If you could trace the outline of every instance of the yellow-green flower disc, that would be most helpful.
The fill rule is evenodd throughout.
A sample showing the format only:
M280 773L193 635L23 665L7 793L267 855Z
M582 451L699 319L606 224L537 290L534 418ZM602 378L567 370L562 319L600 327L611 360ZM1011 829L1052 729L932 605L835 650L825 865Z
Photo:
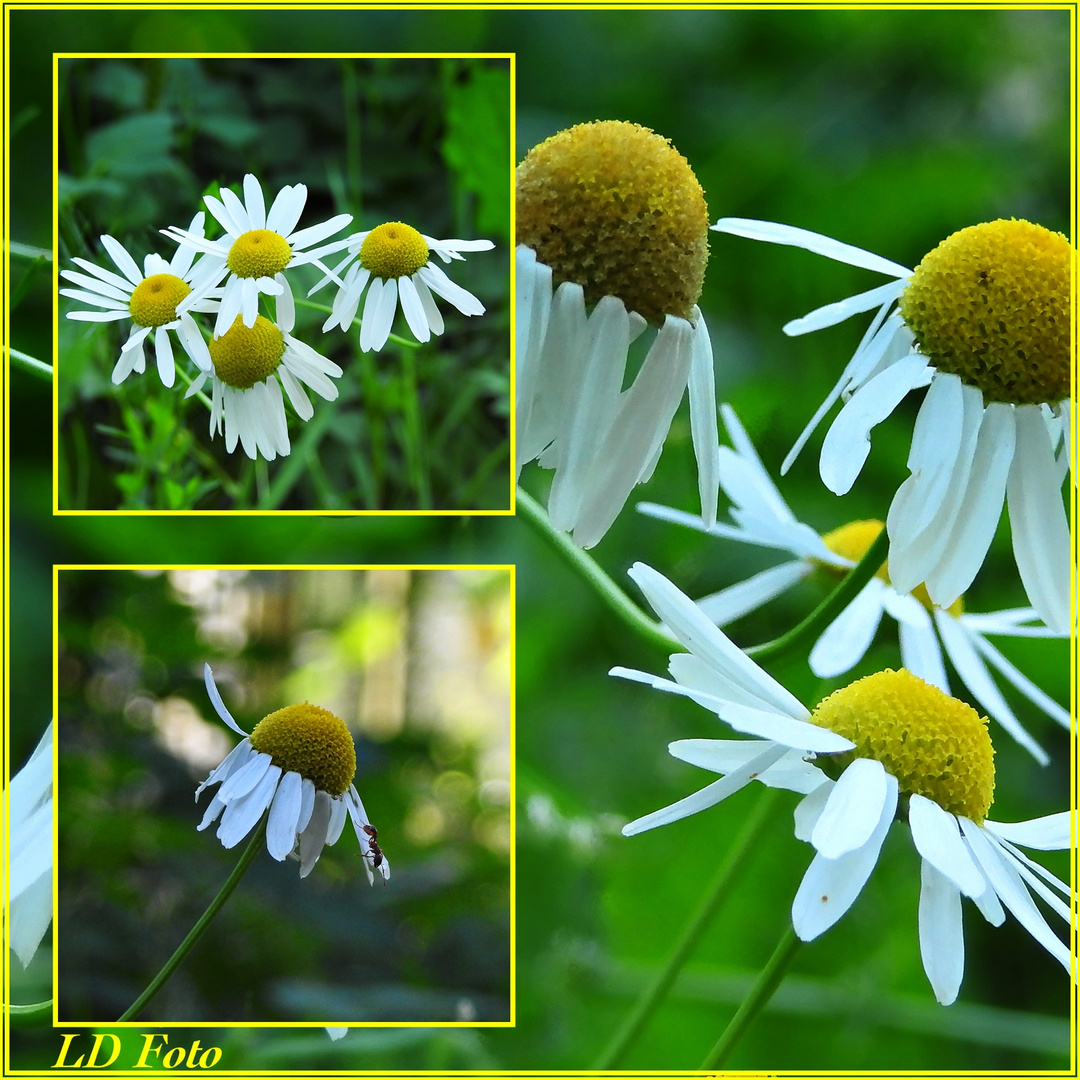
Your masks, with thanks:
M221 381L238 389L248 389L270 376L278 367L285 350L284 334L271 322L259 314L253 327L245 327L239 314L229 330L223 336L211 340L208 347L217 374Z
M518 167L516 177L516 240L534 250L539 261L552 268L555 286L569 281L581 285L589 306L608 295L620 298L626 307L659 326L668 314L688 319L700 295L708 254L708 213L703 191L687 162L666 139L637 124L620 121L599 121L574 126L553 136L530 151Z
M1021 404L1055 403L1070 396L1070 244L1064 236L1036 224L1013 219L971 226L951 235L922 259L900 301L901 312L921 349L938 370L958 375L963 382L981 388L985 400Z
M356 768L355 750L351 734L343 721L330 712L317 706L304 703L288 706L268 715L256 725L250 736L251 745L259 752L271 754L273 764L285 771L292 771L313 782L316 788L334 796L343 794L352 782Z
M902 669L887 670L862 678L825 698L813 712L812 721L849 739L857 746L841 758L841 764L856 757L876 759L897 779L902 793L923 795L951 813L982 822L993 801L995 776L993 748L985 720L971 707Z
M257 229L243 233L232 243L227 259L229 271L242 278L272 277L286 268L292 257L292 248L281 235L271 230Z
M885 527L881 521L874 519L854 521L823 535L821 540L831 552L858 564ZM817 567L836 579L843 578L849 572L848 568L813 559ZM935 606L929 596L925 584L919 583L910 594L928 610L932 610ZM963 596L959 596L947 609L952 615L960 615L964 609ZM875 571L875 576L890 585L887 560Z
M422 236L414 227L401 222L387 222L371 230L362 243L359 254L361 265L377 277L385 279L394 279L405 276L411 276L428 263L429 257L429 248Z
M129 302L129 308L133 321L138 325L144 327L156 327L173 321L177 318L176 307L190 292L190 286L177 276L170 273L163 273L148 276L136 286L131 295Z

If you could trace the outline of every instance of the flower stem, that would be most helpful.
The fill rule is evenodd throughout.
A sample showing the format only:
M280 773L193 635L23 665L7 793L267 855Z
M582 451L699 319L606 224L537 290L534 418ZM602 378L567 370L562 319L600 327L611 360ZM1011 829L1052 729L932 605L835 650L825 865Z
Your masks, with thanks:
M755 646L746 647L743 651L757 659L779 655L792 650L804 640L819 635L843 611L874 576L886 560L888 545L887 531L883 528L860 561L819 605L803 620L789 631L771 641Z
M577 547L567 535L553 528L545 510L518 485L516 497L516 507L530 523L596 591L612 611L637 633L669 653L677 640L661 625L650 620L584 550Z
M8 1010L12 1027L43 1027L51 1025L53 1003L52 998L38 1003L23 1005L11 1005Z
M11 366L20 369L46 381L51 381L53 377L53 370L52 366L14 348L9 346L9 354Z
M683 965L727 896L778 798L777 789L767 789L754 810L745 820L742 829L730 848L698 910L688 924L654 981L640 998L613 1039L593 1067L595 1071L609 1071L618 1068L626 1053L671 988Z
M713 1071L722 1067L746 1030L769 1001L782 980L801 942L789 924L784 934L751 990L700 1067L701 1071Z
M266 815L252 836L239 861L217 895L177 949L137 1000L119 1017L118 1022L133 1020L154 997L183 961L234 890L245 872L254 860L264 839Z

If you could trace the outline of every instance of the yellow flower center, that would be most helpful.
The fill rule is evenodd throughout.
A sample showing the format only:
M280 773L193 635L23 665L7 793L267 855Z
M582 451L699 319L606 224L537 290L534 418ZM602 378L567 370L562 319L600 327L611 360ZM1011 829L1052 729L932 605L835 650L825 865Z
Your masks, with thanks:
M228 268L237 276L243 278L272 277L286 268L292 258L292 248L280 234L271 230L259 229L245 232L232 243L227 259Z
M429 247L417 229L400 222L387 222L371 230L360 247L360 264L375 276L385 279L393 279L414 274L429 261Z
M661 324L668 314L688 319L701 291L708 254L709 219L703 191L689 165L668 140L637 124L619 121L601 121L577 125L555 135L531 150L516 170L516 222L518 242L534 250L539 261L552 268L555 286L568 281L581 285L589 306L610 294L654 324Z
M856 757L876 759L897 779L902 793L923 795L951 813L967 817L980 824L992 804L995 779L994 752L985 720L971 707L904 670L887 670L862 678L825 698L812 713L814 722L855 742L855 749L844 754L818 758L818 762L841 770Z
M135 287L129 301L129 308L133 321L138 325L144 327L155 327L174 321L176 317L176 305L191 292L189 285L175 275L168 273L162 273L147 277Z
M259 314L253 327L245 327L239 314L229 330L223 335L210 341L209 350L218 377L223 382L237 389L248 389L267 378L278 368L285 349L284 334L271 322Z
M343 721L327 710L306 703L291 705L268 715L256 725L250 736L250 742L258 752L271 754L273 763L285 771L292 771L313 782L316 788L334 796L343 794L352 782L356 768L355 750L351 734Z
M826 547L832 552L854 563L860 562L883 529L883 523L874 519L851 522L824 535L822 539ZM910 594L931 612L935 606L929 596L925 584L919 583ZM843 578L848 572L847 568L813 559L818 568L837 579ZM955 617L963 613L964 607L963 596L959 596L946 610ZM890 585L887 560L877 570L875 576Z
M1023 220L1000 220L963 229L951 235L921 261L900 301L900 309L920 348L939 370L958 375L965 383L981 388L985 400L1021 404L1054 403L1070 396L1070 245L1064 236Z

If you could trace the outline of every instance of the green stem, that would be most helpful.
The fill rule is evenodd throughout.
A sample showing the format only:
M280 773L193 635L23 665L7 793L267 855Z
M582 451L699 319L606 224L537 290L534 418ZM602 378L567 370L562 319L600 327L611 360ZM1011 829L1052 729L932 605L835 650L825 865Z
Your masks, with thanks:
M12 1027L34 1027L49 1026L51 1023L53 1004L52 998L38 1003L23 1005L11 1005L8 1009Z
M699 908L690 921L652 984L641 997L593 1068L597 1073L618 1068L627 1051L670 990L683 965L728 895L778 798L777 789L768 789L759 800L753 813L746 818L738 835L729 850Z
M12 256L35 261L52 262L52 254L51 250L25 244L15 241L11 241L8 246Z
M545 510L518 485L516 496L516 507L530 523L598 593L612 611L637 633L668 652L678 643L666 629L648 618L586 552L575 545L568 535L553 528Z
M176 372L187 385L189 389L195 380L192 378L184 368L178 365L176 368ZM212 411L212 403L210 398L201 390L196 392L193 396L205 405L208 411Z
M803 640L818 636L843 611L874 576L886 560L888 545L887 530L883 528L860 561L822 602L803 620L790 630L773 640L756 646L747 647L743 651L757 659L778 655L790 651Z
M701 1071L713 1071L722 1067L743 1034L769 1001L782 980L801 942L796 936L792 927L788 925L785 933L749 993L700 1067Z
M239 861L220 891L177 949L137 1000L119 1017L118 1022L133 1020L154 997L183 961L205 931L211 921L227 900L254 859L264 841L266 815L252 836Z
M18 368L46 381L52 381L53 375L53 367L35 358L12 347L8 349L12 368Z
M412 481L416 494L418 509L432 509L431 487L425 460L423 433L416 366L416 352L404 351L401 355L401 373L405 419L406 449L409 470L412 474Z

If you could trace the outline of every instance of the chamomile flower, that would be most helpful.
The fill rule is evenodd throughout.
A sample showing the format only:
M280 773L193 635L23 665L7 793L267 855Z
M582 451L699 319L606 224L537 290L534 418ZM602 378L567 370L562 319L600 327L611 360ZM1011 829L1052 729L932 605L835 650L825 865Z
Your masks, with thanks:
M11 779L8 794L10 810L10 830L6 835L8 842L8 882L10 907L9 944L24 967L30 963L52 918L53 846L53 726L51 721L29 760ZM0 823L2 823L2 801L0 801Z
M246 455L254 460L259 453L268 460L291 453L282 387L297 415L306 422L315 412L302 385L308 386L326 400L335 400L339 392L332 379L342 376L342 368L292 335L295 314L291 292L285 291L276 297L276 323L259 314L250 329L237 314L227 332L209 342L210 371L201 373L188 389L185 398L199 391L208 377L212 384L210 437L224 431L227 452L232 453L239 441Z
M213 335L222 337L240 315L244 326L252 328L258 315L259 294L293 296L284 270L311 262L329 274L320 257L343 249L349 241L344 238L319 247L313 247L345 227L353 217L344 213L315 225L296 230L306 202L307 188L302 184L282 187L267 212L261 185L255 175L246 174L243 181L244 201L227 188L220 188L220 199L206 194L203 201L227 234L216 242L204 238L202 234L171 227L161 231L187 249L207 253L199 265L199 272L192 283L192 293L179 307L183 312L227 276Z
M113 384L119 384L133 372L145 372L144 342L152 334L158 374L166 387L174 386L175 364L170 332L174 332L186 352L201 370L210 363L205 342L189 311L212 312L218 308L217 294L208 290L195 302L184 308L182 303L191 297L194 280L202 274L202 260L192 265L196 253L193 247L179 247L169 262L155 253L146 255L142 272L127 250L113 236L101 235L100 242L121 274L97 266L85 259L74 257L72 261L86 271L60 270L60 276L80 287L59 289L61 294L101 310L76 310L67 313L67 318L78 321L108 322L130 318L133 330L123 345L111 377ZM204 214L200 212L193 219L187 231L190 236L202 238Z
M804 248L832 259L887 274L892 282L817 310L784 326L785 333L795 335L830 326L860 312L877 311L855 354L789 454L785 469L838 398L846 400L824 440L820 462L822 480L838 495L850 489L869 452L869 433L912 389L929 386L915 425L907 464L911 474L895 495L887 517L892 581L905 591L924 581L934 603L947 608L968 588L983 561L1007 498L1016 561L1029 598L1041 618L1057 632L1070 629L1070 528L1060 492L1068 449L1057 455L1063 432L1066 444L1070 387L1070 246L1065 236L1022 220L999 220L962 229L946 239L913 270L805 229L738 218L723 218L713 228L736 235Z
M268 853L279 862L290 857L300 862L300 877L307 877L325 846L336 843L348 815L356 832L369 882L374 883L373 866L386 881L390 875L389 864L378 848L373 848L370 822L353 782L356 767L355 748L347 726L331 712L307 703L288 706L264 717L249 735L240 728L223 703L208 663L204 668L204 682L213 707L224 723L244 738L196 790L196 801L207 785L220 784L198 827L200 832L220 818L216 835L225 848L232 848L248 835L267 812L266 839Z
M890 582L888 562L824 631L809 652L809 666L820 678L833 678L850 670L864 657L886 613L897 623L902 666L923 680L951 694L943 658L946 654L960 679L980 706L1043 765L1049 757L1022 725L995 682L991 667L1032 703L1068 730L1070 713L1020 672L986 637L1067 637L1040 624L1031 607L986 613L965 612L962 596L946 609L932 603L924 587L903 594ZM707 529L700 518L675 509L645 502L637 508L650 516L686 525L712 535L791 553L795 558L697 601L699 607L721 628L756 609L815 573L839 579L863 557L884 526L878 520L855 521L822 535L796 519L771 480L733 410L725 403L720 409L733 447L721 446L721 485L733 504L730 513L735 524L719 522Z
M390 334L399 301L408 326L418 341L424 342L444 332L444 322L432 294L439 295L466 316L482 315L486 309L478 298L454 282L430 257L435 253L445 264L454 259L463 260L461 252L491 250L495 244L488 240L438 240L420 233L404 222L388 222L349 238L349 256L334 269L335 275L350 266L333 301L332 313L323 326L324 332L339 324L342 330L349 330L365 289L367 293L361 323L359 344L362 351L382 349ZM331 279L326 277L310 290L309 296L321 288Z
M708 256L708 214L702 189L687 162L666 139L637 124L603 120L562 131L531 150L518 167L516 181L516 314L518 472L531 459L555 471L548 503L549 520L582 547L595 546L613 522L634 487L650 478L684 391L689 387L691 424L703 518L714 521L717 497L716 414L712 349L705 321L697 306ZM623 390L630 347L650 325L656 329L634 381Z
M1052 930L1032 898L1034 892L1068 925L1072 898L1069 887L1021 852L1019 847L1056 851L1070 847L1070 813L1066 812L1019 823L998 823L987 818L994 796L994 752L985 722L973 709L902 669L869 675L830 695L811 712L727 639L704 613L659 573L639 563L629 571L659 616L689 652L671 656L669 669L674 681L619 667L610 673L691 698L750 740L689 739L669 744L671 755L721 775L721 779L672 805L629 823L623 830L628 837L711 807L754 780L803 795L795 813L795 835L816 850L791 906L793 927L800 940L812 941L834 925L854 903L876 865L883 842L896 817L907 820L922 865L918 916L920 948L924 969L939 1003L955 1001L963 978L964 956L961 897L968 896L991 925L1001 925L1007 910L1069 972L1070 949Z

